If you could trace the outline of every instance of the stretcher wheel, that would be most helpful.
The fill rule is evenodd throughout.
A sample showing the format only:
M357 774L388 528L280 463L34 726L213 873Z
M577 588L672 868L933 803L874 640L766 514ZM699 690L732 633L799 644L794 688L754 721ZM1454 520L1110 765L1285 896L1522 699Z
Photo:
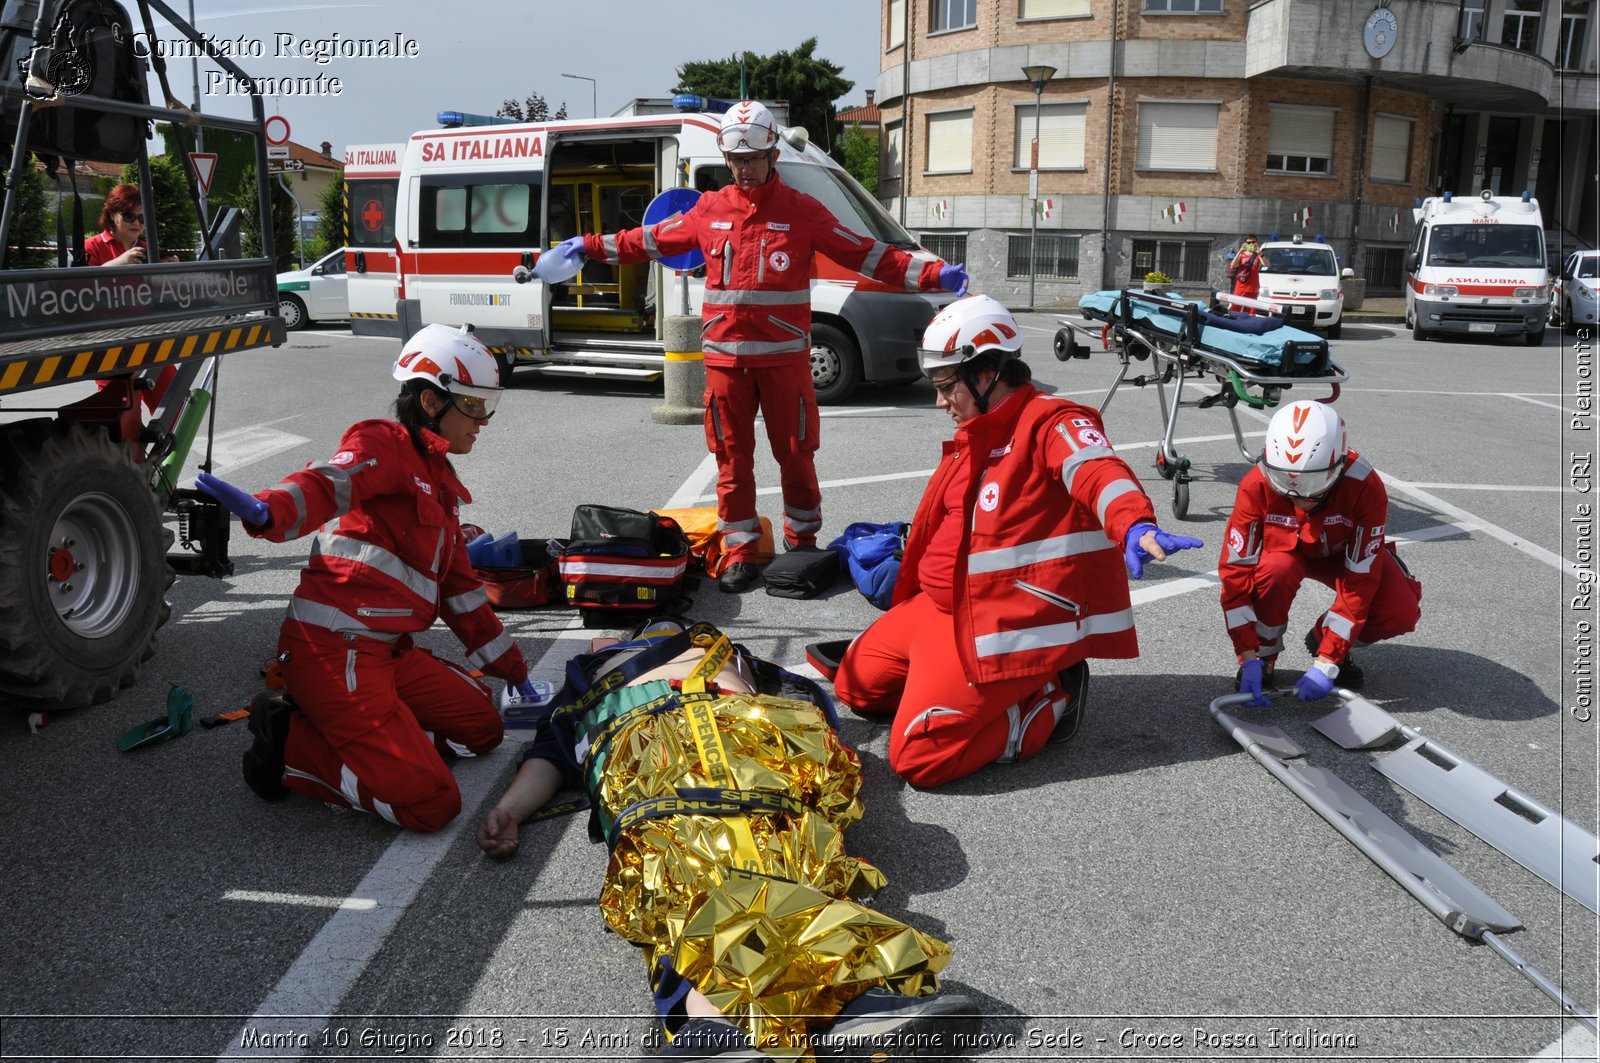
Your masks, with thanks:
M1055 333L1053 340L1053 351L1058 361L1066 362L1075 357L1075 351L1076 343L1070 329L1062 328Z
M1174 482L1173 489L1173 511L1176 518L1182 520L1188 517L1190 501L1189 481L1180 479Z
M1154 463L1158 473L1163 479L1172 480L1176 473L1176 465L1166 459L1165 454L1158 450Z

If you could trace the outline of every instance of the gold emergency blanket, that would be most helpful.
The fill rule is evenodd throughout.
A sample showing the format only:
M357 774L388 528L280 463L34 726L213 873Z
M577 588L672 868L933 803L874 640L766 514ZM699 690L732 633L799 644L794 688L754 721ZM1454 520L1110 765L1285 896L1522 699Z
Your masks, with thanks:
M877 867L844 853L842 830L861 817L859 762L810 702L765 695L681 694L672 710L634 713L611 734L598 801L615 826L616 839L599 903L609 928L645 949L647 966L663 956L766 1051L805 1049L808 1016L829 1016L873 985L916 996L937 993L937 974L950 959L950 946L856 902L886 882Z

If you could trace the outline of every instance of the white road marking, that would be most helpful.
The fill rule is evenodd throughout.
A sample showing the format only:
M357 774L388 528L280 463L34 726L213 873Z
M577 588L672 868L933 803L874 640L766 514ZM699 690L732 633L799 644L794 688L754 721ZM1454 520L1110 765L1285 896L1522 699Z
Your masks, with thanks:
M668 509L688 508L707 500L707 496L714 501L715 495L705 496L707 486L716 483L717 467L714 453L708 453L697 468L671 497L663 508Z
M1565 488L1558 486L1510 485L1457 483L1436 482L1438 483L1411 482L1411 487L1425 489L1464 490L1508 492L1540 492L1561 493Z
M1552 1042L1532 1059L1538 1060L1595 1060L1600 1048L1593 1033L1580 1025L1574 1024L1569 1026L1559 1041Z
M1557 404L1542 401L1522 394L1504 393L1501 397L1509 398L1560 411L1569 416L1580 416L1579 411L1573 410Z
M307 437L274 429L268 423L216 433L211 451L214 469L232 471L260 461L287 450L311 442ZM197 439L195 447L190 458L197 463L204 458L204 443Z
M349 897L345 898L247 890L228 890L221 897L226 901L250 902L305 907L321 907L365 911L376 908L378 902L370 898Z

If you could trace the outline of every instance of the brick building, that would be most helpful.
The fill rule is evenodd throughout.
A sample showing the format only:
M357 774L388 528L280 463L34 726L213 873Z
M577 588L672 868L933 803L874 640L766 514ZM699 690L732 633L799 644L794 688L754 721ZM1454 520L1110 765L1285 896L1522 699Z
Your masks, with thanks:
M947 260L967 262L977 287L1017 306L1028 302L1030 213L1037 225L1036 303L1044 307L1160 269L1196 290L1222 285L1225 260L1245 232L1322 235L1374 292L1398 292L1416 198L1440 191L1535 193L1544 209L1550 247L1596 244L1596 0L1014 0L879 0L883 53L875 100L884 126L879 195L893 214ZM1037 201L1029 197L1036 108L1039 143ZM1056 68L1038 96L1024 66Z

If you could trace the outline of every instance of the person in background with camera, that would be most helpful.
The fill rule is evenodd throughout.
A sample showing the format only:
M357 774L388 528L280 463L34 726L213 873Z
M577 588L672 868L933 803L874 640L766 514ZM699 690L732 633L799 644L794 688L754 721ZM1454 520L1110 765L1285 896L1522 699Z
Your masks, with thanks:
M1259 296L1259 274L1261 266L1261 258L1258 241L1256 235L1246 235L1239 250L1227 266L1227 276L1232 282L1232 294L1253 299Z
M316 532L314 547L280 629L278 656L289 699L263 693L252 702L249 726L255 740L241 763L246 782L263 800L281 801L293 790L327 803L357 808L414 831L437 831L460 812L460 791L444 757L480 755L500 745L504 727L487 687L467 671L476 668L535 698L521 653L492 610L460 532L460 506L472 500L447 457L470 453L502 394L494 356L467 330L431 323L406 342L391 374L401 385L393 419L362 420L347 430L335 454L254 495L202 471L196 485L238 516L249 535L280 543ZM466 648L466 667L441 660L412 642L441 618Z
M138 186L122 183L114 188L104 202L99 221L102 231L84 241L84 262L90 266L142 265L146 261L147 249L144 241L145 215ZM176 255L162 257L162 262L178 262Z

